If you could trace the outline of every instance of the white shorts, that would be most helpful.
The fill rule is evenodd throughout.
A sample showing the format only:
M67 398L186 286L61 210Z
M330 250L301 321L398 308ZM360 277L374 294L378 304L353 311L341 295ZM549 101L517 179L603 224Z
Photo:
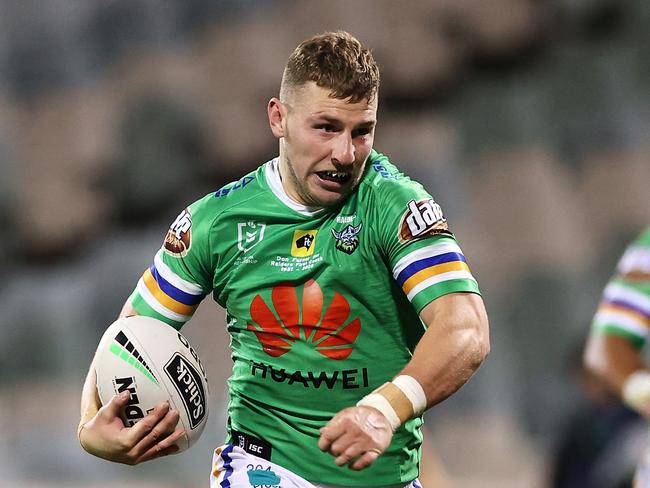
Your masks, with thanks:
M236 446L228 444L216 448L213 458L213 466L210 478L210 488L346 488L338 486L312 483L282 467L267 460L253 455ZM405 484L383 486L382 488L422 488L417 479Z

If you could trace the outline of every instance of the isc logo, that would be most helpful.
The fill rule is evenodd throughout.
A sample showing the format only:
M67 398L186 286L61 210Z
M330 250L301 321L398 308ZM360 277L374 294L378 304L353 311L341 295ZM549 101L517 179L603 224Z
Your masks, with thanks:
M408 208L401 220L399 228L399 236L401 241L406 241L411 240L429 233L448 233L447 223L440 206L431 199L418 201L412 200L407 205Z

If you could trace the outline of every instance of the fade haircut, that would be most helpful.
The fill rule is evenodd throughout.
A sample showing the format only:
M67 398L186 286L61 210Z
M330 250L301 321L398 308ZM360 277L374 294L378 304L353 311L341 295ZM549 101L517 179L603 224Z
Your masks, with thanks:
M291 90L300 87L308 82L315 82L318 87L329 89L331 97L343 100L349 99L349 103L357 103L363 100L373 101L378 92L380 76L378 67L370 51L362 46L360 42L352 35L343 31L322 33L304 41L293 51L284 70L280 92L281 99L285 101Z

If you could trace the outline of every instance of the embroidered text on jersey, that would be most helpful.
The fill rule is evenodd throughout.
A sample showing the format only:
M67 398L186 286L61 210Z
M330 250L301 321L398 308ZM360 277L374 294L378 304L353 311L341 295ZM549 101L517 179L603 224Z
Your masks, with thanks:
M214 195L216 198L228 195L230 192L244 187L255 179L251 176L246 176L241 179L235 183L228 186L222 188L215 193Z

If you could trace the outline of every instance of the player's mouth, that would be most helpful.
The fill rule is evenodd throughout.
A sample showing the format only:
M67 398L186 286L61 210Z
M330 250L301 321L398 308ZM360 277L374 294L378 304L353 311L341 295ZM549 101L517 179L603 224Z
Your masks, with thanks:
M330 171L320 171L315 173L321 181L321 182L326 189L339 189L351 180L352 176L352 172Z

